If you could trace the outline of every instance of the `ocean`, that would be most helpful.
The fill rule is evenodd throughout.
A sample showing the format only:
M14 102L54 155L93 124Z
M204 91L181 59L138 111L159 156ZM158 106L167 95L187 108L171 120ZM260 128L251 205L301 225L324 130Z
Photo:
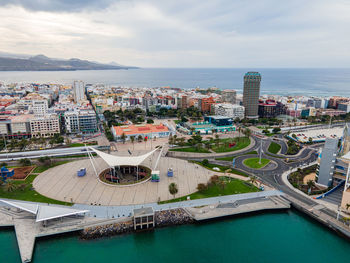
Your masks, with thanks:
M87 71L51 71L23 72L19 71L13 72L0 71L0 82L9 83L55 83L70 84L75 80L82 80L86 83L93 84L99 83L109 85L135 87L158 87L167 86L185 89L190 89L198 87L203 88L216 87L222 89L234 89L242 93L243 85L243 76L248 71L256 71L260 72L262 76L261 89L261 94L289 95L328 96L338 95L350 97L350 69L260 69L196 69L164 68L160 69L154 68L140 68L142 69L119 70L109 70L99 71L95 70Z
M77 235L61 236L41 239L37 240L34 253L33 263L78 263L82 262L87 263L115 262L130 263L159 263L163 262L172 263L232 263L271 263L320 262L343 262L347 260L350 247L349 241L338 236L331 231L294 210L285 212L269 213L250 215L192 225L187 225L157 229L151 232L143 232L93 240L80 240ZM0 262L13 263L20 263L20 259L14 232L9 230L2 230L0 234Z

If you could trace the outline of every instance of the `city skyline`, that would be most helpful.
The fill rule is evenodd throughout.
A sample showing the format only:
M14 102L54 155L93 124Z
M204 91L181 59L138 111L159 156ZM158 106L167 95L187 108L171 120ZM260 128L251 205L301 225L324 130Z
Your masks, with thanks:
M0 45L0 52L21 53L33 55L44 54L51 57L66 58L76 57L108 63L114 61L120 64L147 67L261 67L265 68L284 67L349 67L348 47L349 39L346 26L349 21L348 13L350 5L344 1L311 1L307 3L300 1L293 1L282 4L276 1L240 3L236 1L213 1L209 2L189 1L178 1L174 3L155 1L76 1L72 3L68 1L11 1L2 0L0 10L3 22L0 28L1 34L7 36Z

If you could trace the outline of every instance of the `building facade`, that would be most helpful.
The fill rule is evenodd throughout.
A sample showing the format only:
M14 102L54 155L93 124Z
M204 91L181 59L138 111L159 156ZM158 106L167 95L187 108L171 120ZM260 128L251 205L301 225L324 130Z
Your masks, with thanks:
M125 140L131 140L131 136L132 137L136 140L138 140L138 137L141 136L143 140L145 138L149 139L156 138L168 137L171 133L171 132L168 127L162 124L159 125L155 124L142 124L140 125L134 125L116 126L112 126L111 131L116 141L121 141L123 140L123 136L125 136Z
M45 137L45 138L49 137L53 137L55 134L59 134L60 132L59 117L55 114L48 114L42 117L36 117L31 119L30 121L31 133L32 137Z
M70 111L65 113L64 115L66 132L70 134L79 133L92 133L97 132L98 128L97 124L97 120L95 112L92 110L77 110L73 111Z
M234 90L223 90L221 94L222 96L222 102L230 103L232 104L236 104L236 91Z
M243 119L244 117L244 107L239 105L226 103L219 103L217 104L213 104L212 107L214 115L217 115L229 117L235 120L236 118Z
M33 100L32 103L31 109L36 116L43 116L48 113L48 101L46 100Z
M257 72L249 72L245 74L244 79L243 101L243 105L245 108L245 117L249 119L257 119L258 117L258 109L259 101L260 89L261 75Z
M260 118L275 118L280 115L285 115L286 113L286 108L284 104L280 102L276 102L275 100L259 100L258 110L258 114Z
M84 82L80 81L74 81L73 85L73 89L74 101L77 103L85 99L85 87Z
M321 156L319 162L319 167L316 173L316 180L318 184L329 187L332 183L335 164L337 156L338 146L338 141L340 141L336 138L326 138L325 144L323 149L322 150Z

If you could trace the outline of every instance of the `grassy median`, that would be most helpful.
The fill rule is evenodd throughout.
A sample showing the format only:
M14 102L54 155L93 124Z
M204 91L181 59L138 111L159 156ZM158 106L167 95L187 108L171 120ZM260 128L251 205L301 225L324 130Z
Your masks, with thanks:
M250 158L243 161L244 165L245 165L250 168L256 169L260 169L264 167L271 162L270 161L270 160L263 158L261 160L261 164L259 158Z

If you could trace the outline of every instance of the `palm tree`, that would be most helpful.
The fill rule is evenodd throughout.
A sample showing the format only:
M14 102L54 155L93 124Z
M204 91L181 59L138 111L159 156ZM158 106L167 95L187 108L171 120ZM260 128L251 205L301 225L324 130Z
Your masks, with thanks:
M247 128L246 128L244 132L245 136L248 138L249 138L251 134L251 130Z
M130 136L130 140L131 140L133 146L133 150L134 150L134 146L135 136Z
M350 203L347 203L346 206L346 210L348 210L350 206Z
M148 138L146 135L144 138L145 145L145 149L146 149L146 145Z
M241 134L241 127L239 125L238 129L239 135L238 140L240 140Z
M171 193L174 197L174 199L177 192L178 194L178 187L176 183L170 183L169 185L169 189L170 195Z
M256 182L257 181L255 176L250 176L250 180L249 181L254 185Z
M123 141L123 145L124 144L126 140L126 136L124 132L123 134L122 132L121 139Z
M308 180L307 183L309 191L310 193L311 191L313 186L315 186L315 182L312 180Z
M15 191L17 187L13 182L12 180L7 180L4 185L4 188L6 192L11 192Z

